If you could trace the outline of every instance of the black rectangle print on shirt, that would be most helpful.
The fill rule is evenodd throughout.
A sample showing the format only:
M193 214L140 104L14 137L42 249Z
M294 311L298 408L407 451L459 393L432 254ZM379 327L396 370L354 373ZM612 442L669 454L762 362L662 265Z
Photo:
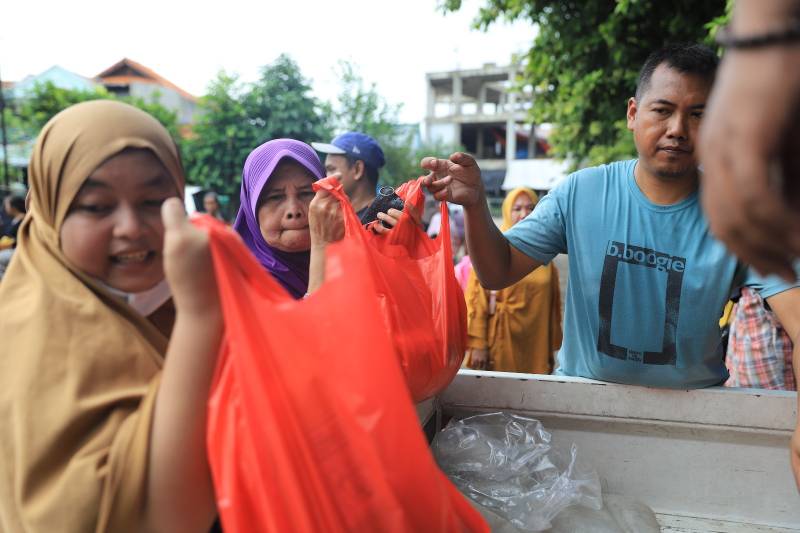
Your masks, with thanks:
M684 272L686 268L686 259L646 248L615 241L608 241L601 280L599 303L599 328L597 346L598 351L612 357L623 360L637 361L646 364L675 366L677 358L676 347L676 338L680 307L681 291ZM612 322L618 266L621 262L640 268L650 268L667 276L666 289L663 302L665 314L662 346L660 352L636 350L628 347L616 345L611 342ZM662 302L647 302L653 305L661 305Z

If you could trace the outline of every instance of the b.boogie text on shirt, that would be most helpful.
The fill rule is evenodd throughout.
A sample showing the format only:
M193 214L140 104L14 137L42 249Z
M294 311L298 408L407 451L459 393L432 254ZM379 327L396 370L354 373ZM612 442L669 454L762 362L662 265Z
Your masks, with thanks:
M685 258L674 256L651 249L628 244L616 241L609 241L607 246L606 255L627 263L632 264L651 267L661 272L666 272L671 271L679 273L683 273L686 267Z

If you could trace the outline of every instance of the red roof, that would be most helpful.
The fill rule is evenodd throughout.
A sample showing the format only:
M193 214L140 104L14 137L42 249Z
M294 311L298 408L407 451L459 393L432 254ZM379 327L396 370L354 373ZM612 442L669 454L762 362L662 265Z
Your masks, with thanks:
M194 96L158 74L151 69L139 63L127 58L124 58L96 76L97 79L106 85L127 85L133 82L147 83L151 83L172 89L188 100L195 102L198 99Z

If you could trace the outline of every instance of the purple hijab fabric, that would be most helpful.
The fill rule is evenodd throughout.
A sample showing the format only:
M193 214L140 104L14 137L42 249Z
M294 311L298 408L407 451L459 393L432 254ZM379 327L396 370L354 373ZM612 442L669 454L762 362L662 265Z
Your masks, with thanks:
M301 252L285 252L268 245L261 234L256 211L258 199L277 165L283 158L288 158L300 164L310 172L315 181L324 177L324 169L316 152L308 145L300 141L289 139L277 139L266 142L252 151L247 158L243 170L241 190L241 204L233 227L241 236L248 247L259 261L281 285L296 298L300 298L306 293L308 284L310 255L309 251Z

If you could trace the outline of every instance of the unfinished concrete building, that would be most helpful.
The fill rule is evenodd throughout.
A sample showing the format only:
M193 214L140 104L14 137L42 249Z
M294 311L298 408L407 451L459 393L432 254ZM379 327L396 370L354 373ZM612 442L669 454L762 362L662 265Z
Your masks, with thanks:
M544 155L545 144L537 141L534 127L530 120L529 111L532 104L532 93L512 91L519 67L514 65L500 67L493 64L488 64L478 69L431 73L427 74L427 92L426 140L430 142L440 142L451 145L459 145L478 159L488 189L498 195L510 163L517 160L525 160Z

